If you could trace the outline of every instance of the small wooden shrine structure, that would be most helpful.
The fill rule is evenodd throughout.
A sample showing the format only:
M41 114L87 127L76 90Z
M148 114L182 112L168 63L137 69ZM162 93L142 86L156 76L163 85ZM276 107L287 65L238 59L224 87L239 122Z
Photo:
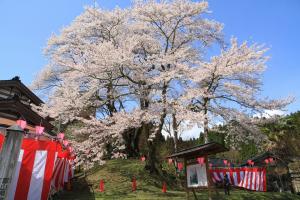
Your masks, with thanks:
M15 124L18 119L22 119L26 121L27 125L25 131L29 133L35 131L35 125L40 125L45 127L45 133L51 135L52 135L53 125L49 121L49 120L42 117L31 109L31 104L38 105L42 104L44 102L38 97L20 81L19 77L15 77L10 80L0 80L0 128L6 128Z
M213 186L212 179L210 175L209 170L208 156L222 152L228 151L228 149L222 145L218 143L214 142L210 142L205 144L196 146L186 149L182 150L167 157L167 158L178 159L183 159L184 165L184 171L186 180L185 184L187 193L187 199L189 199L189 191L193 191L194 196L196 200L197 198L195 191L197 189L208 189L208 195L210 200L212 198L211 193ZM204 162L202 168L197 168L198 163L197 162L197 158L204 158ZM195 185L191 185L189 181L193 182L193 176L196 176L196 182L200 181L201 183L202 184ZM192 169L197 173L191 174L193 173L189 173L189 178L188 175L188 169ZM203 177L203 173L205 175L206 173L206 177ZM202 173L198 176L198 172ZM200 180L203 179L202 181Z

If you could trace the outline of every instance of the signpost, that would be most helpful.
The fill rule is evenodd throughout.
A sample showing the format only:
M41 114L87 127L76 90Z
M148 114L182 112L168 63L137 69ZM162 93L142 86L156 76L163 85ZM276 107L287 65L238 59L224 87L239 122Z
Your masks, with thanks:
M228 149L222 145L214 142L210 142L205 144L182 150L167 157L169 159L183 159L184 163L185 174L186 182L187 199L189 199L189 191L192 191L195 199L197 200L197 196L195 190L197 189L201 190L206 188L208 191L208 199L211 200L212 198L212 194L211 190L213 189L213 185L209 170L208 156L221 152L228 151Z
M5 140L0 153L0 200L5 200L9 190L10 183L13 178L20 150L23 137L23 130L18 125L14 125L6 129L6 135Z

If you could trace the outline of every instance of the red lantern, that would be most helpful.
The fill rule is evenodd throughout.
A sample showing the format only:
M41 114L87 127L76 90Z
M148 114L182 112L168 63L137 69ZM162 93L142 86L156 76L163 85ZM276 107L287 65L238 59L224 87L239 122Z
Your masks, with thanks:
M211 163L210 162L209 167L212 168L213 164Z
M273 158L269 158L269 163L273 163L274 159Z
M73 148L71 146L67 146L69 147L67 148L69 152L73 152Z
M198 157L197 160L200 165L203 165L204 163L204 157Z
M68 146L69 142L67 140L63 140L63 144L66 148Z
M179 162L178 161L177 166L179 171L181 171L183 168L183 163Z
M247 161L248 165L251 165L252 161L253 160L249 160Z
M254 162L252 160L251 165L254 166Z
M35 132L37 135L41 135L44 131L44 127L42 126L35 126Z
M227 164L229 168L231 165L231 163L229 161L228 164Z
M167 182L163 182L162 188L162 192L165 193L166 193L167 188L166 183Z
M141 162L142 160L143 162L146 160L145 156L142 156L141 158Z
M64 138L64 133L58 133L57 136L57 138L63 140Z
M134 177L133 176L132 183L132 191L136 191L137 186L136 182L136 178Z
M23 129L25 129L26 125L27 127L27 122L24 120L20 119L16 121L17 125Z
M74 152L71 152L71 156L70 159L73 160L77 157L76 156Z
M104 182L102 178L100 181L99 187L100 191L100 192L104 192Z
M168 163L169 165L173 163L173 161L170 157L168 160Z
M267 165L269 163L269 159L266 159L264 160Z
M228 161L227 160L223 160L224 165L227 165Z

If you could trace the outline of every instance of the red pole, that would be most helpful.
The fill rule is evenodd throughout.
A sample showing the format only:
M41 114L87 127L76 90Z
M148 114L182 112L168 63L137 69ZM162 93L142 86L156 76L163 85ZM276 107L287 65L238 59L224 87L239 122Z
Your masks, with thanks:
M132 179L132 191L136 191L137 186L136 182L136 178L134 176Z
M162 191L164 193L166 193L167 187L166 186L166 182L163 182Z
M99 186L100 192L104 192L104 182L102 178L100 181L100 185Z

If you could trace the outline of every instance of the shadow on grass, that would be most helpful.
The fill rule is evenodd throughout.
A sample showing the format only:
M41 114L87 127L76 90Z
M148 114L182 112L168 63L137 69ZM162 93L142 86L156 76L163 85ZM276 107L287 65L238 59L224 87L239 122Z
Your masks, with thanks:
M180 190L182 189L179 185L177 178L172 174L163 174L160 170L158 174L150 174L149 171L145 170L145 163L138 160L132 159L125 160L112 160L108 161L105 165L101 166L97 166L88 172L88 177L99 176L100 171L104 172L108 172L101 175L107 181L111 181L110 177L107 177L107 175L112 174L116 177L122 177L122 180L118 180L118 183L124 183L131 182L132 178L135 177L138 184L142 182L147 185L150 185L154 187L161 188L163 183L166 182L168 187L172 188L174 190ZM92 180L88 179L96 185L98 184L99 180Z
M59 192L54 195L52 199L55 200L95 200L95 193L93 189L92 185L89 184L84 177L79 177L81 178L75 178L72 182L72 190L70 191L66 191L66 190Z

